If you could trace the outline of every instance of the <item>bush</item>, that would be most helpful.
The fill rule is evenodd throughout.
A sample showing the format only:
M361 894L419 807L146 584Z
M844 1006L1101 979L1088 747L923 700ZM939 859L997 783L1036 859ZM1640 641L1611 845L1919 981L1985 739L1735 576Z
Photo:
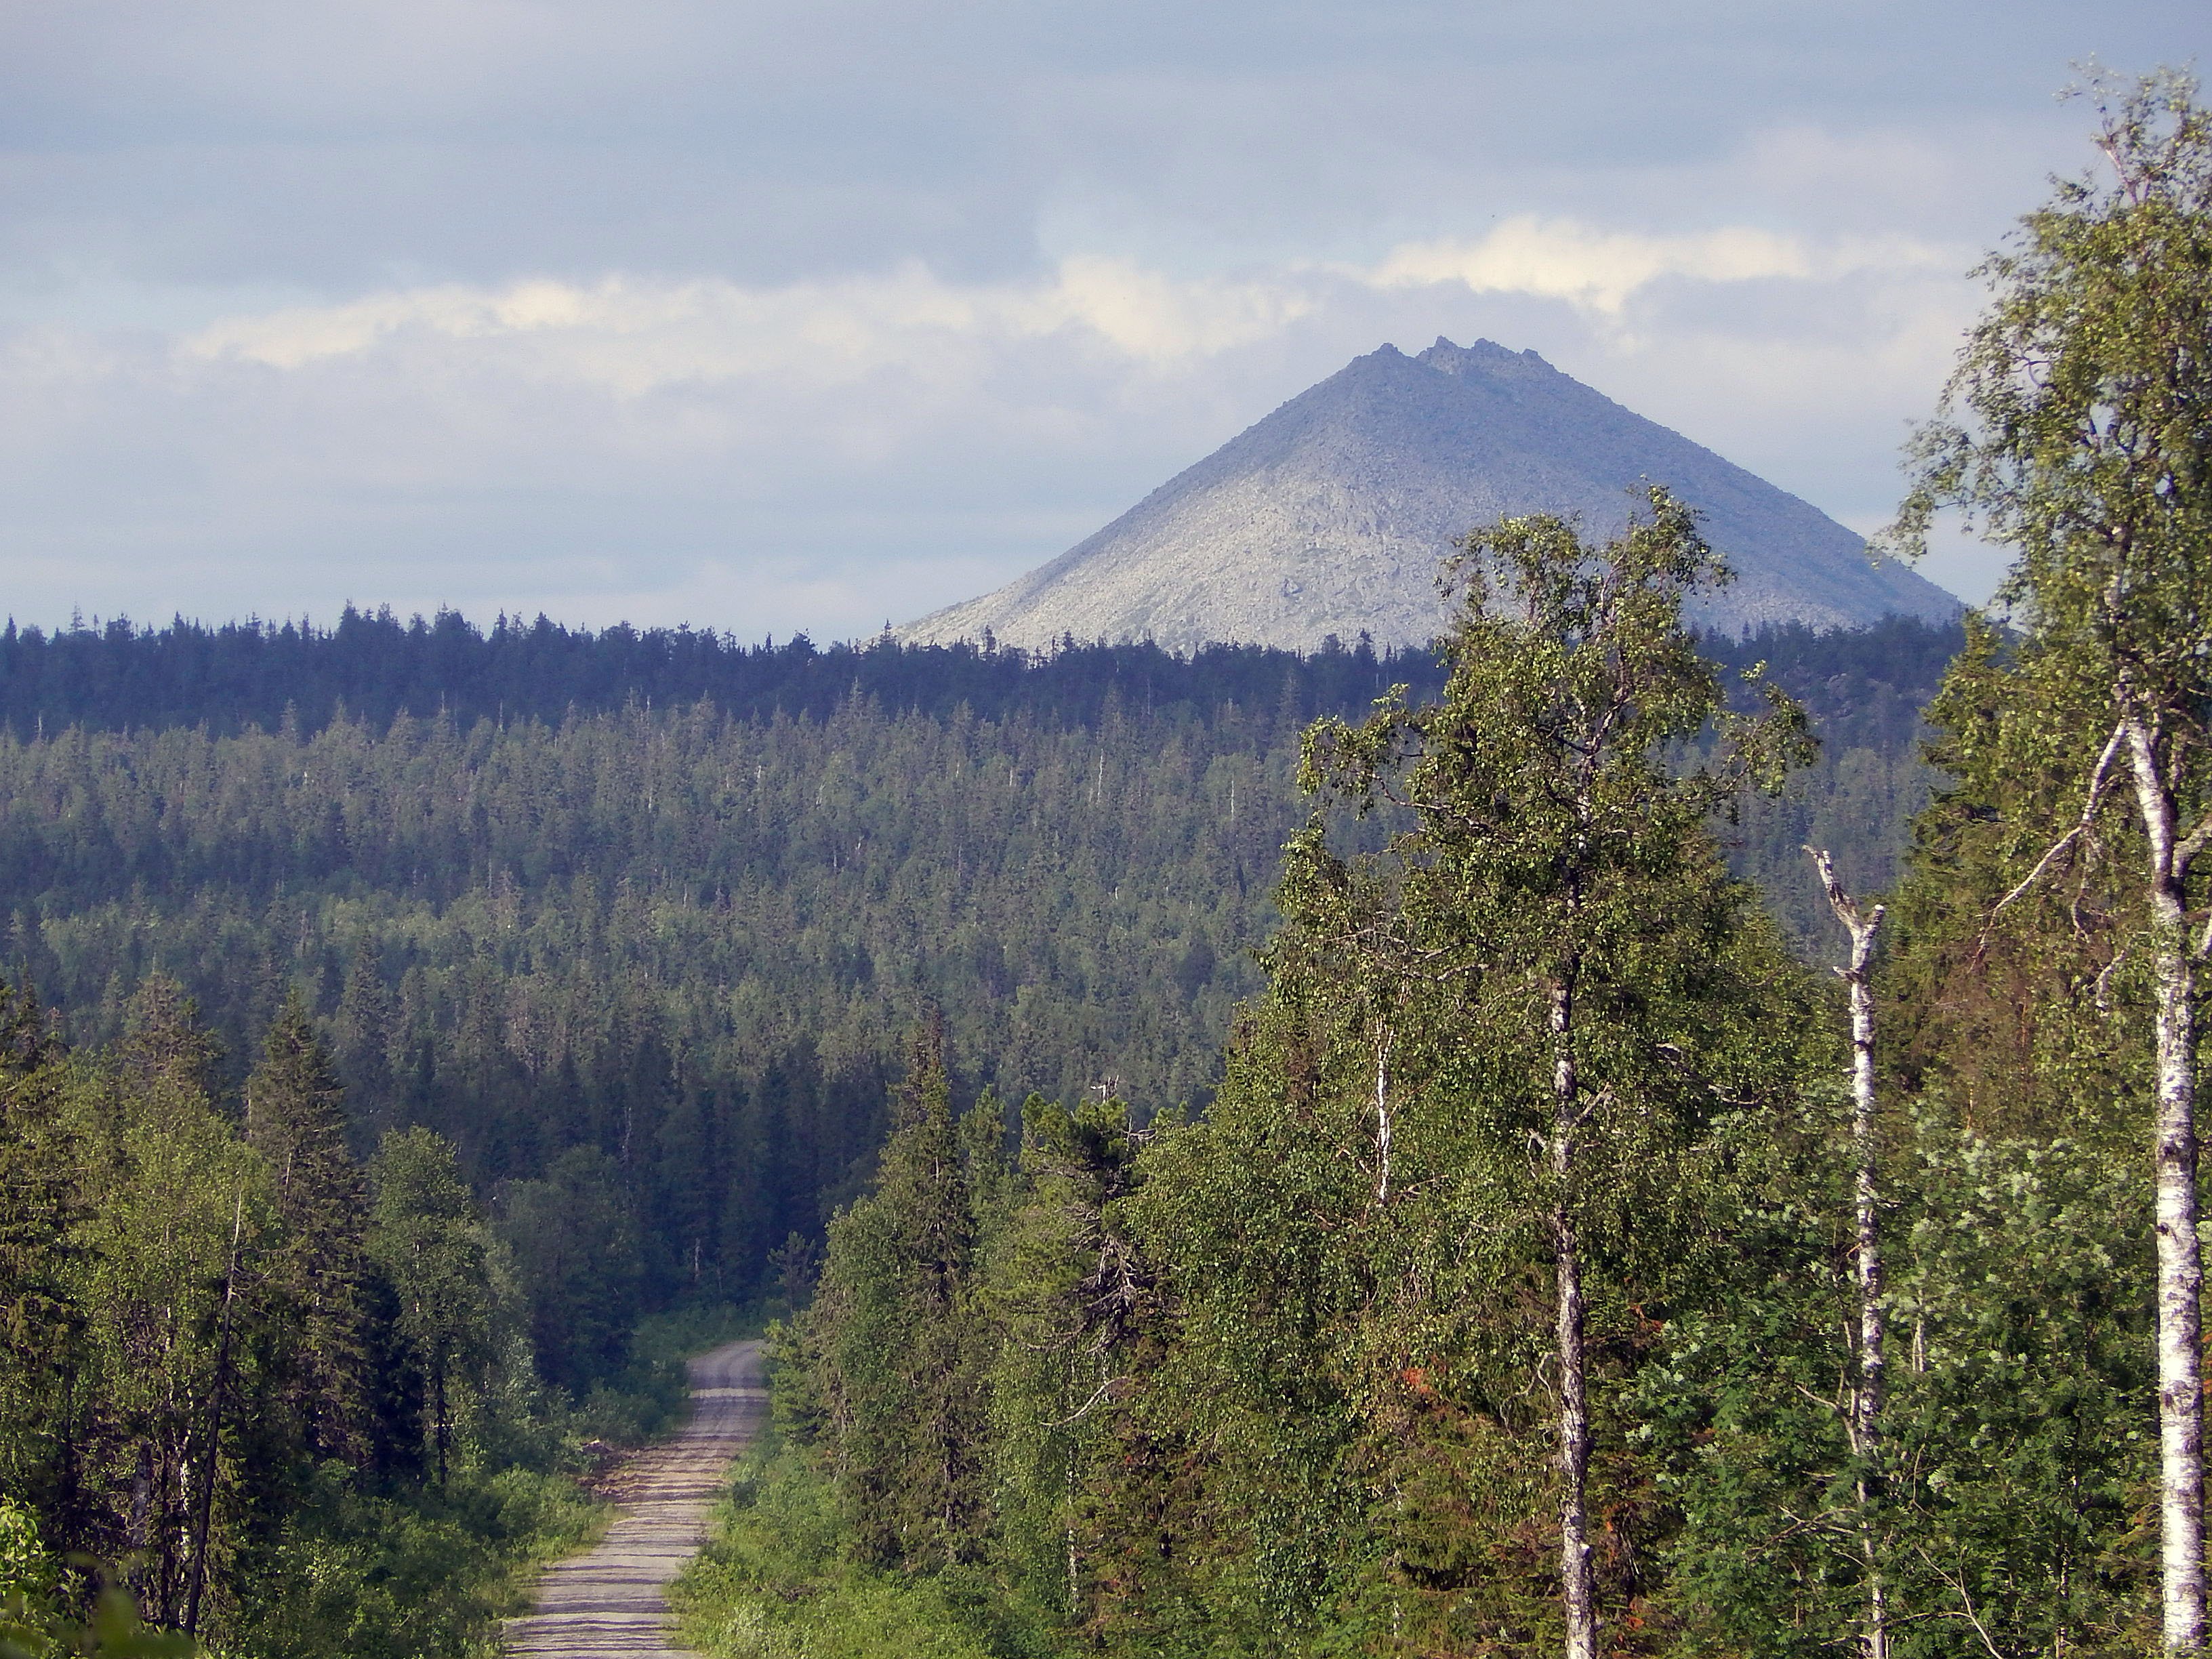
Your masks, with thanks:
M957 1575L916 1577L872 1569L852 1559L846 1527L828 1483L792 1447L771 1440L760 1444L741 1464L729 1498L718 1515L714 1538L671 1590L681 1639L715 1659L1006 1659L1010 1644L989 1624L990 1597Z

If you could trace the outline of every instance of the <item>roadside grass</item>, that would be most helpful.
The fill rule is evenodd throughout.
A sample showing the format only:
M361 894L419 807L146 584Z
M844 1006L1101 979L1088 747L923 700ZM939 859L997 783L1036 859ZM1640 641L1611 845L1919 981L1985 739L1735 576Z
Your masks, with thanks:
M952 1574L924 1577L873 1568L852 1558L847 1531L827 1482L770 1431L738 1464L729 1497L716 1513L713 1539L669 1590L681 1641L713 1659L1007 1659L1010 1632L996 1630L989 1585Z
M604 1529L611 1509L586 1495L568 1474L540 1469L457 1470L447 1486L397 1499L358 1490L343 1470L330 1465L318 1491L261 1559L229 1638L216 1643L216 1651L260 1659L323 1659L337 1653L353 1659L490 1659L499 1652L498 1620L526 1609L533 1577L544 1564L585 1547Z

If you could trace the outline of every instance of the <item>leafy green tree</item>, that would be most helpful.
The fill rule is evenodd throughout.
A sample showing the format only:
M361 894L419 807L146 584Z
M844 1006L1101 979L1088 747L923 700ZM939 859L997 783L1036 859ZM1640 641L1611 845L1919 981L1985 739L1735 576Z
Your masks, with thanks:
M95 1397L101 1516L82 1545L133 1562L127 1578L143 1612L158 1623L194 1628L229 1608L229 1577L250 1533L270 1522L271 1444L246 1407L268 1384L264 1360L276 1322L265 1267L283 1248L267 1167L209 1098L214 1047L175 982L155 977L132 998L125 1041L88 1104L105 1131L86 1174L82 1293L95 1316L88 1391Z
M1460 569L1468 599L1445 645L1452 672L1439 703L1410 708L1395 696L1361 727L1325 723L1308 739L1307 777L1364 807L1386 799L1412 822L1392 840L1393 866L1409 935L1402 970L1454 983L1465 1041L1478 1048L1496 1129L1540 1152L1528 1189L1548 1248L1553 1316L1560 1596L1568 1659L1595 1659L1599 1611L1587 1495L1593 1441L1587 1326L1592 1247L1634 1255L1638 1230L1620 1224L1632 1171L1663 1172L1719 1100L1758 1097L1784 1076L1789 1050L1767 1030L1780 952L1741 889L1726 877L1707 822L1750 781L1771 782L1808 750L1801 714L1778 694L1764 721L1729 715L1715 673L1680 620L1684 597L1727 572L1698 536L1692 511L1654 488L1648 517L1600 550L1557 518L1510 519L1468 538ZM1719 720L1735 748L1727 766L1670 773L1665 750Z
M1854 1457L1859 1466L1855 1490L1865 1570L1866 1608L1860 1645L1867 1659L1887 1659L1890 1644L1885 1578L1873 1513L1881 1481L1883 1398L1887 1364L1887 1334L1881 1223L1881 1196L1873 957L1885 907L1862 905L1842 884L1829 852L1808 847L1836 918L1845 928L1851 944L1847 965L1835 970L1847 988L1850 1032L1851 1159L1853 1169L1853 1274L1856 1296L1856 1338L1846 1419Z
M1871 1506L1862 1498L1851 1425L1856 1304L1853 1172L1848 1103L1809 1095L1801 1113L1731 1120L1719 1127L1727 1177L1714 1194L1730 1212L1726 1248L1702 1255L1709 1294L1667 1321L1652 1361L1637 1380L1638 1413L1679 1525L1661 1550L1667 1583L1655 1610L1691 1653L1814 1659L1864 1638L1869 1524L1881 1562L1890 1651L1915 1659L1973 1651L2137 1655L2154 1639L2155 1575L2142 1518L2155 1486L2156 1444L2144 1431L2151 1356L2149 1200L2130 1158L2074 1140L1979 1135L1933 1103L1894 1115L1885 1186L1886 1299L1895 1351L1884 1382L1883 1481Z
M2206 1639L2195 1009L2198 964L2212 937L2192 938L2196 865L2212 833L2204 809L2212 738L2203 718L2212 696L2212 121L2189 76L2165 72L2131 84L2100 85L2103 175L2060 184L2051 201L2026 218L2014 245L1984 265L1994 301L1970 337L1946 398L1962 416L1923 432L1897 537L1916 549L1939 507L1960 504L2016 556L2002 592L2024 637L2011 666L1984 671L2002 696L1993 718L2045 721L2044 742L2078 779L2078 811L2056 823L2000 907L2070 860L2084 858L2114 795L2132 795L2141 940L2152 968L2155 1010L2155 1164L2164 1643L2167 1651L2196 1651Z
M436 1480L446 1484L453 1437L455 1394L470 1371L489 1357L489 1295L483 1226L469 1190L459 1176L454 1147L432 1131L419 1127L386 1133L368 1169L374 1200L368 1248L397 1300L396 1333L407 1362L422 1380Z

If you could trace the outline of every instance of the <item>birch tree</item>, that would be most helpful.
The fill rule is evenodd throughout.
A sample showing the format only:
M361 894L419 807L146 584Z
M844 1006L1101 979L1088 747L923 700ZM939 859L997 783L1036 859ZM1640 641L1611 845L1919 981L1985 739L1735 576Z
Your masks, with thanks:
M1919 550L1939 509L1962 506L1977 529L2014 551L1999 599L2022 634L2013 675L2037 704L2094 710L2077 732L2081 811L2054 833L2001 908L2079 853L2108 812L2131 803L2155 1002L2154 1158L2163 1644L2168 1652L2197 1652L2205 1644L2200 1262L2197 1240L2195 1006L2199 963L2212 948L2212 922L2197 931L2191 875L2212 832L2204 811L2212 707L2212 121L2191 77L2165 71L2130 84L2099 84L2100 169L2057 188L1983 270L1994 296L1947 388L1943 416L1916 439L1913 483L1893 538L1904 551Z
M1871 1510L1881 1470L1881 1420L1886 1363L1876 1120L1875 1024L1871 971L1875 944L1885 912L1883 905L1864 907L1844 889L1828 852L1809 848L1830 906L1851 939L1848 966L1836 970L1848 988L1850 1022L1853 1192L1853 1265L1857 1299L1857 1371L1849 1401L1848 1426L1852 1451L1861 1468L1856 1486L1860 1536L1866 1569L1866 1603L1860 1646L1867 1659L1887 1659L1889 1650L1886 1591Z
M1602 549L1585 544L1575 526L1550 515L1509 519L1469 537L1455 570L1467 601L1444 646L1452 676L1440 703L1413 709L1395 693L1360 727L1323 722L1309 738L1306 780L1370 806L1387 799L1412 822L1392 844L1409 926L1402 970L1456 983L1461 1040L1492 1050L1489 1074L1522 1110L1498 1120L1525 1139L1539 1230L1548 1244L1558 1512L1557 1554L1566 1659L1595 1659L1600 1621L1587 1494L1594 1435L1587 1343L1592 1233L1620 1225L1619 1186L1649 1161L1634 1152L1730 1093L1729 1047L1759 996L1739 951L1758 924L1720 866L1708 818L1748 781L1807 753L1802 716L1779 696L1763 720L1729 715L1717 678L1680 622L1685 596L1728 573L1698 534L1692 509L1653 488L1644 516ZM1728 729L1727 764L1670 773L1664 751L1718 721Z

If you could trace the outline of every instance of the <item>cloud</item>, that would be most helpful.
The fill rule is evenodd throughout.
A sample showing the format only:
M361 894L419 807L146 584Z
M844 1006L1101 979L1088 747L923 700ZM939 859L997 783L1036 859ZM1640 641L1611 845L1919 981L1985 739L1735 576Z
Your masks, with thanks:
M385 292L336 305L298 307L226 318L195 331L180 343L185 362L244 362L288 371L415 342L441 341L457 353L507 340L537 342L538 371L634 397L665 386L793 374L841 385L889 367L941 366L948 343L1028 341L1073 333L1134 362L1164 365L1212 354L1272 335L1312 308L1314 298L1291 282L1172 279L1127 261L1092 257L1066 258L1037 283L960 283L939 277L912 260L879 276L761 288L716 279L676 282L615 276L587 286L538 278L487 288L452 283Z
M1601 229L1571 221L1517 216L1475 240L1433 240L1397 246L1368 274L1368 280L1387 288L1455 282L1477 293L1516 293L1562 300L1586 310L1617 318L1632 295L1667 276L1711 283L1735 283L1765 279L1831 279L1867 270L1905 270L1955 267L1956 253L1906 238L1850 239L1824 244L1802 235L1739 225L1684 234L1655 235Z
M252 304L182 330L34 327L0 332L0 530L9 544L10 605L26 617L87 611L330 613L340 600L549 609L578 621L700 622L752 632L854 634L983 589L1058 552L1293 393L1389 338L1413 349L1440 333L1534 346L1569 372L1842 514L1878 514L1893 489L1894 415L1925 404L1970 296L1921 243L1827 240L1739 226L1664 236L1559 216L1507 222L1474 237L1403 240L1369 263L1279 261L1223 274L1097 254L1069 254L1028 278L960 278L910 259L878 272L776 283L626 275L392 284L331 304Z
M844 386L887 370L973 371L984 355L1048 339L1155 370L1170 370L1277 337L1356 288L1382 292L1455 283L1473 294L1558 301L1607 319L1620 319L1637 295L1665 278L1700 284L1830 282L1866 272L1902 276L1957 265L1960 255L1904 238L1828 242L1745 226L1667 237L1607 230L1576 222L1516 217L1479 239L1401 243L1370 267L1295 264L1239 278L1178 276L1125 259L1075 255L1031 282L957 283L910 260L881 275L771 286L615 276L588 285L539 278L489 286L448 283L389 290L334 305L292 307L224 318L190 333L178 351L185 364L234 362L295 373L331 360L427 348L454 359L495 354L512 374L594 386L626 398L666 388L774 377Z

